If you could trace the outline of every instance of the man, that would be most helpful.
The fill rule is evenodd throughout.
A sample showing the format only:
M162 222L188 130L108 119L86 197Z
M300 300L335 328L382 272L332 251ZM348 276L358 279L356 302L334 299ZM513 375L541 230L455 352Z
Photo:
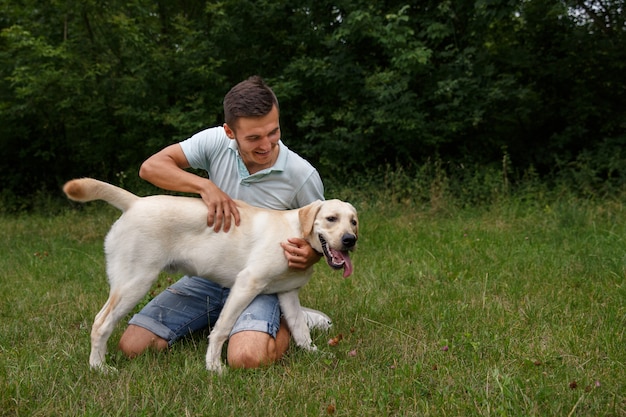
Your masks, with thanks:
M282 210L298 208L323 198L323 185L317 171L306 161L290 150L280 141L279 106L275 95L259 76L255 76L238 84L229 91L224 99L225 122L223 126L207 129L182 142L168 146L145 161L140 168L140 177L163 189L199 194L208 209L207 226L226 233L241 222L233 197L256 206ZM126 356L133 357L151 347L162 351L181 337L214 324L224 304L229 290L203 278L186 276L156 297L129 321L129 325L120 339L119 347ZM258 296L242 314L231 332L227 352L228 363L232 367L253 368L279 360L289 347L290 333L285 323L280 317L277 295L262 295ZM319 261L320 255L303 239L293 238L281 243L290 268L305 269ZM309 327L329 328L331 320L323 313L303 308ZM190 167L207 170L208 179L187 171Z

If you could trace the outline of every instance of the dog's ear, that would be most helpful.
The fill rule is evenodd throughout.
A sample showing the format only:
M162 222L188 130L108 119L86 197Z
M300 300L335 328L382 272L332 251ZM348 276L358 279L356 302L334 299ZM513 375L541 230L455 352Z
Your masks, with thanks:
M308 240L313 231L314 222L317 215L323 203L322 201L318 200L299 209L299 218L301 230L304 239Z

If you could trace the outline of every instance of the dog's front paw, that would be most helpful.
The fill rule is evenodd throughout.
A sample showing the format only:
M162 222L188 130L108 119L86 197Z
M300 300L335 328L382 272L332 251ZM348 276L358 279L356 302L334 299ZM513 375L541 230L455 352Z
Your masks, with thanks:
M106 375L116 374L118 371L118 369L105 363L97 363L99 364L90 365L90 368L95 371Z
M304 347L305 350L312 352L314 352L318 350L317 346L315 344L311 344L309 345Z
M206 365L206 369L210 372L213 372L219 375L220 375L224 372L224 367L219 359L216 361L207 361Z

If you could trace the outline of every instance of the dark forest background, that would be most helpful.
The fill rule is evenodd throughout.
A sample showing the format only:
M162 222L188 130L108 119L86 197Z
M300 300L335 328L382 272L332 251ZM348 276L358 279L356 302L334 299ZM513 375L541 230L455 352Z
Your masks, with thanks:
M281 125L285 144L313 162L328 184L378 172L383 168L410 172L436 159L444 169L499 166L511 180L529 175L547 179L563 170L584 167L592 182L626 184L626 31L623 0L457 0L453 1L309 0L227 0L211 2L188 0L139 0L77 1L0 0L0 178L4 208L27 209L33 195L59 194L60 185L72 177L91 176L117 183L136 177L139 164L154 151L222 121L222 98L231 86L253 74L261 74L274 89L281 104Z

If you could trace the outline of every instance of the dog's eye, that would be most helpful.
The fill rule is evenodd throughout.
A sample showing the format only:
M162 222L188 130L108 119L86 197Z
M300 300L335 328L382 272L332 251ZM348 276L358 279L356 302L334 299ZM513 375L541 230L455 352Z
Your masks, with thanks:
M357 226L357 221L353 219L352 218L351 223L353 226Z
M335 222L337 221L337 217L335 216L329 216L325 219L329 222Z

